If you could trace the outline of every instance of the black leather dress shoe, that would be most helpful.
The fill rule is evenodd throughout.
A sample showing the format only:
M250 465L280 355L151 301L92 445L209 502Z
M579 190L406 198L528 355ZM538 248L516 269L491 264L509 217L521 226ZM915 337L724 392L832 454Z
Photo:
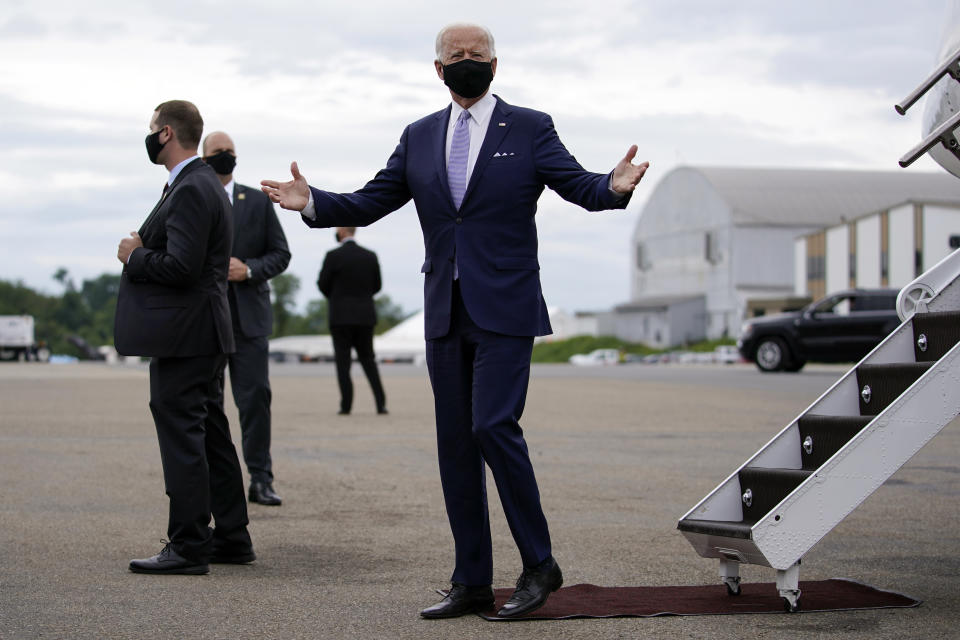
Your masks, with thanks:
M129 564L129 570L136 573L155 574L177 574L200 575L209 573L209 567L207 563L190 560L179 555L168 542L161 552L149 558L131 560Z
M248 497L250 502L264 505L277 506L282 505L282 500L274 491L271 483L265 482L252 482L249 489Z
M498 617L508 618L521 616L540 608L546 601L549 594L559 589L563 582L561 570L552 556L533 569L525 568L518 579L516 589L511 597L497 613Z
M493 608L494 603L494 595L491 586L468 586L457 583L453 583L448 595L438 603L421 611L420 615L425 618L431 619L456 617Z

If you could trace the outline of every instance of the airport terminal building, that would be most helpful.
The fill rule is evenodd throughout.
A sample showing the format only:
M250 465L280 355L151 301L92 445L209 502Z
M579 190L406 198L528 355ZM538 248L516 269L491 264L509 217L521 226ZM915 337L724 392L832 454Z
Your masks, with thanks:
M631 300L598 317L599 333L663 348L700 340L737 336L744 318L794 308L823 293L850 286L902 286L947 253L949 236L960 235L960 180L946 173L860 171L846 170L683 167L671 171L656 185L639 218L632 239ZM912 271L905 265L920 247L919 262Z

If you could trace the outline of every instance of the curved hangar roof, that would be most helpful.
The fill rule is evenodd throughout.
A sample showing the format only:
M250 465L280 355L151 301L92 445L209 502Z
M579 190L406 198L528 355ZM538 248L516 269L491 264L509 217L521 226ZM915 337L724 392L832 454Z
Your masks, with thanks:
M960 205L960 179L946 173L899 171L863 171L859 170L681 167L671 172L664 180L682 172L696 172L709 182L721 198L729 205L734 225L815 225L828 226L910 202L945 203Z

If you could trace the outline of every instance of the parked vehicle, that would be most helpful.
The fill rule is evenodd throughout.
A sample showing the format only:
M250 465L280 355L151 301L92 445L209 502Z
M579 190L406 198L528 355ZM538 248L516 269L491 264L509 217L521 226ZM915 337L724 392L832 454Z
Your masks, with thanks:
M21 361L34 360L47 361L50 356L49 351L43 347L36 344L34 334L34 318L29 315L6 315L0 317L0 360L17 360Z
M741 361L742 358L737 348L732 345L718 345L715 349L713 356L715 362L727 364L733 364Z
M846 362L857 361L867 354L901 323L896 311L897 289L853 289L834 293L795 312L753 318L744 323L737 344L740 353L746 360L754 362L761 371L799 371L808 361L829 362Z
M620 363L620 355L618 349L597 349L587 354L577 354L570 356L569 361L572 364L582 366L591 366L614 365Z

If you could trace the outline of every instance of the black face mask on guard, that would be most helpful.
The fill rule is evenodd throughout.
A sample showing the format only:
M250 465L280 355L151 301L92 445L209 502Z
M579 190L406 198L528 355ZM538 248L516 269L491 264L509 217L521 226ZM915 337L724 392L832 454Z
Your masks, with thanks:
M483 62L467 59L448 65L442 66L445 85L458 95L464 98L470 99L478 97L484 94L491 84L493 77L492 62Z
M203 158L204 162L211 166L218 175L231 175L236 165L236 157L228 151L223 151L217 154Z
M160 164L158 157L166 143L160 143L159 138L162 128L161 129L146 136L145 141L146 148L150 161L154 164Z

